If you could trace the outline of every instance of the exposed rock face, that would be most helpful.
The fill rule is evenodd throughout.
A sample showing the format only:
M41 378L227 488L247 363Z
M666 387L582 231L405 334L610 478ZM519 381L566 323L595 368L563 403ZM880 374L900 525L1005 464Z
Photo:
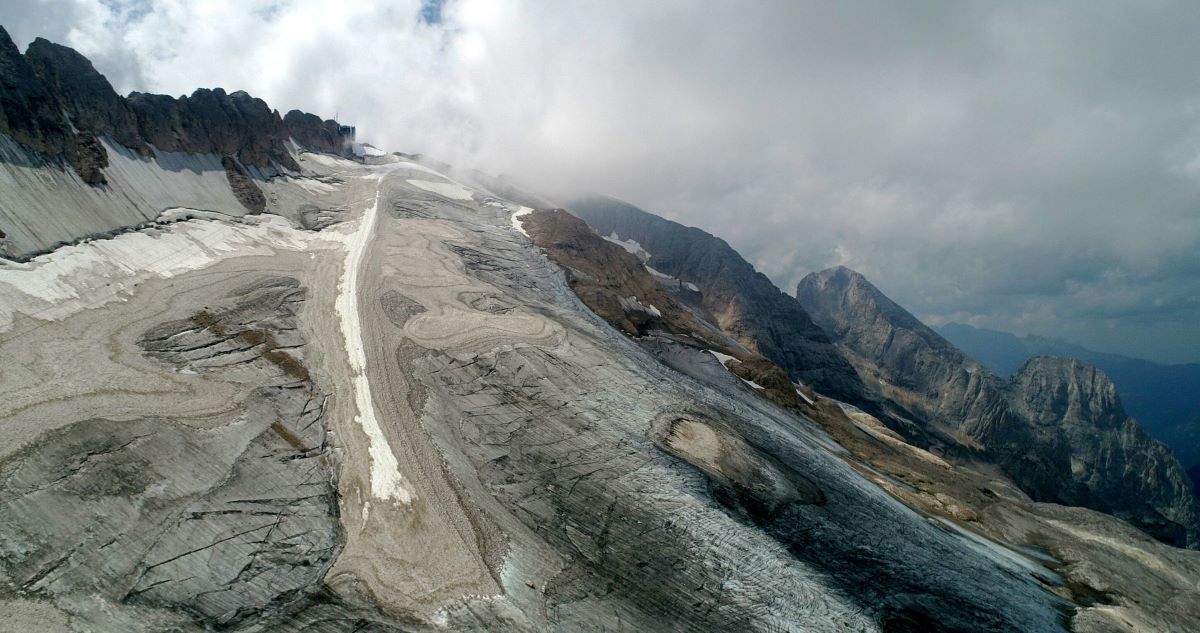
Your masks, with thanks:
M981 450L1034 499L1094 508L1126 519L1158 538L1178 545L1200 546L1200 513L1183 469L1165 446L1149 437L1122 409L1113 384L1103 373L1079 361L1047 358L1032 359L1007 383L979 365L889 299L857 272L840 267L808 275L797 287L797 299L854 361L870 388L907 408L918 421Z
M331 120L323 121L315 115L297 110L291 110L282 119L287 132L295 142L314 150L336 154L344 154L348 140L341 132L341 127L337 121Z
M759 353L785 369L793 378L809 384L829 395L850 401L859 401L865 391L855 371L799 304L776 287L724 241L701 230L666 220L614 199L597 197L573 202L570 208L602 235L616 234L621 238L634 240L652 254L646 264L673 277L698 285L703 295L703 307L715 317L719 327L748 348Z
M108 136L122 145L147 156L150 152L139 132L137 119L125 100L118 95L105 77L97 71L87 58L70 48L38 38L27 48L26 57L46 87L65 111L76 129L88 131L97 136Z
M940 430L952 432L963 419L992 419L1002 381L984 369L867 282L864 277L844 267L838 267L804 278L797 288L797 299L815 322L829 334L868 382L874 385L881 396L905 408L908 412ZM950 420L950 424L942 425L941 420Z
M99 185L108 183L103 171L109 164L108 152L94 134L82 130L76 134L76 145L69 154L69 159L76 171L85 182L91 185Z
M1080 359L1095 366L1109 376L1116 385L1123 407L1152 436L1168 445L1186 468L1200 464L1200 363L1162 364L1143 359L1095 351L1063 341L1034 335L1017 336L1011 333L985 329L958 323L950 323L938 328L938 332L966 353L1001 376L1012 376L1033 356L1054 356Z
M73 144L72 134L61 114L59 103L43 82L30 62L22 55L5 30L0 26L0 131L30 149L51 156L63 156Z
M6 134L23 146L51 159L64 158L88 184L104 184L103 168L108 164L96 154L105 152L95 138L105 136L145 157L151 155L150 145L162 151L233 156L243 165L266 169L274 165L298 172L299 168L284 142L290 138L314 150L342 154L345 146L339 124L297 111L290 112L288 124L263 101L241 91L228 94L220 88L196 90L192 95L178 98L133 92L127 99L118 95L104 76L83 56L72 49L38 38L23 56L6 33L0 27L0 133Z
M96 185L105 183L102 169L107 166L107 157L104 149L90 132L75 134L62 113L65 107L59 96L39 73L44 68L41 64L43 58L32 56L22 56L6 32L0 26L0 133L6 134L22 145L50 159L62 159L69 163L86 183ZM45 47L39 45L38 50L45 52Z
M244 206L253 213L260 213L265 209L266 201L264 194L255 183L244 171L237 161L227 156L222 159L222 164L233 193Z
M684 334L700 329L694 318L687 314L653 278L635 257L620 247L597 236L584 221L561 210L539 210L529 214L522 220L533 242L546 250L551 259L564 268L572 288L593 311L627 334L640 335L653 328Z
M300 170L284 145L287 134L278 113L271 110L265 102L240 91L230 94L219 88L197 90L190 96L177 99L164 98L160 95L131 94L128 100L138 119L140 130L146 141L163 150L196 153L213 153L235 156L245 165L265 167L274 162L293 171Z
M643 341L647 334L668 334L671 342L703 351L712 350L733 358L721 363L733 374L758 386L763 395L780 405L791 408L798 407L800 402L795 386L784 371L766 358L730 343L719 329L696 316L672 297L635 256L619 246L600 237L582 220L560 209L534 211L523 218L523 225L535 244L543 249L552 260L563 268L571 288L589 308L619 330L637 338L653 351L660 343Z

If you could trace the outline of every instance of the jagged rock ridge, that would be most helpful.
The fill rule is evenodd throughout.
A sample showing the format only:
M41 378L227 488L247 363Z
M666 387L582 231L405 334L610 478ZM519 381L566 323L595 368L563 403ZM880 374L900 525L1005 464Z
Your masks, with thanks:
M297 111L289 112L285 120L262 100L241 91L227 93L221 89L198 89L189 96L174 97L135 92L123 99L87 58L72 49L37 38L23 56L4 30L0 28L0 127L0 133L7 134L23 146L51 158L65 158L89 184L102 184L104 162L84 147L94 145L94 137L104 136L144 156L151 155L150 146L162 151L230 156L247 166L263 168L275 165L298 172L299 168L284 142L290 139L319 151L343 153L349 140L338 123Z
M179 207L235 216L263 212L268 206L269 181L279 175L299 175L296 149L344 155L352 146L354 129L295 110L282 118L262 100L243 92L201 89L181 98L135 92L122 98L87 58L72 49L37 38L23 55L0 27L0 257L25 260L64 244L123 231L155 220L162 212Z
M1111 381L1101 372L1081 361L1043 357L1032 359L1008 382L979 365L875 288L862 275L842 266L806 276L797 286L797 299L850 357L870 387L882 397L901 403L923 424L936 427L1000 465L1019 486L1037 500L1089 507L1120 516L1166 542L1194 547L1200 544L1200 512L1186 474L1168 448L1148 436L1124 411Z
M701 230L672 222L611 198L594 197L572 202L571 209L602 235L616 234L623 239L635 240L651 253L648 265L667 274L698 286L703 293L703 305L717 320L717 325L744 345L778 364L794 378L832 396L851 401L858 401L864 393L859 377L822 331L793 299L782 292L724 241Z

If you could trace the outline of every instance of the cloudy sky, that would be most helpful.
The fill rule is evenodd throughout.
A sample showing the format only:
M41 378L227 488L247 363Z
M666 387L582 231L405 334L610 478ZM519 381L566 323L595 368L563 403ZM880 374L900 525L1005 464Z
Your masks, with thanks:
M111 0L0 0L0 20L21 46L39 35L74 47L90 57L122 93L134 90L184 94L199 86L246 90L284 111L295 107L356 123L362 136L389 150L416 151L520 178L547 191L602 191L725 238L787 291L808 271L842 263L866 273L882 290L929 322L964 321L986 327L1066 338L1095 348L1173 362L1200 361L1200 2L1050 2L595 1L448 0L440 10L416 0L362 0L352 3L281 0L133 1Z

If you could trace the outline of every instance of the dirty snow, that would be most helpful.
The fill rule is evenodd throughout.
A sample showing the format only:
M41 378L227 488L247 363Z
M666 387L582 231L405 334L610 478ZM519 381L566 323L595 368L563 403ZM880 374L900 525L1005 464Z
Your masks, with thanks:
M82 310L125 299L125 291L149 277L168 278L189 271L206 267L226 258L257 255L268 256L278 249L301 250L329 240L320 234L295 229L278 215L248 216L237 223L208 220L190 220L121 234L112 238L93 240L63 247L25 263L5 262L0 265L0 329L11 327L14 313L19 312L45 320L56 320ZM193 210L176 208L169 211L168 218Z
M643 264L651 258L651 254L647 251L636 241L631 239L627 240L622 240L614 230L609 236L605 236L604 239L620 246L625 250L638 258Z
M107 151L109 165L104 171L109 183L101 188L85 184L72 169L43 165L39 159L4 135L0 135L0 228L8 234L10 252L25 253L56 248L60 243L72 243L82 236L100 234L153 221L164 208L185 207L223 212L229 216L246 216L246 210L233 194L218 156L159 152L156 159L145 158L104 138L100 139Z
M371 489L373 497L379 499L391 499L406 504L412 503L414 496L404 479L395 456L377 419L366 364L366 359L358 297L359 270L374 232L380 195L377 190L375 200L360 219L358 229L346 238L346 260L338 287L339 293L335 303L335 309L339 316L345 346L353 375L353 387L357 412L356 421L360 423L369 441L369 454L371 462Z
M693 292L700 292L699 288L694 284L689 282L685 282L676 277L664 273L650 266L645 264L643 259L643 265L645 269L661 283L672 285L679 289L686 288ZM622 244L621 242L616 242L609 238L605 238L615 243ZM647 260L650 254L646 253Z
M727 367L729 362L737 360L735 357L712 350L706 350L711 354L719 361L722 365Z
M648 313L655 317L661 317L662 315L658 309L652 305L643 304L636 296L620 297L619 301L624 311L636 311Z
M668 281L680 286L682 283L678 278L668 275L648 265L643 265L649 273L661 281Z
M301 162L310 161L326 167L345 169L354 169L360 167L359 163L346 159L327 154L306 151L301 153L299 157Z
M195 209L186 207L174 207L163 210L155 221L158 223L167 223L192 219L219 220L227 220L237 218L224 212Z
M966 528L953 521L940 517L927 517L930 523L944 528L962 537L967 542L968 546L995 562L1000 566L1009 568L1016 567L1027 573L1034 573L1051 578L1058 582L1062 581L1058 575L1044 566L1032 561L1002 544Z
M528 237L528 233L524 228L520 217L531 213L534 209L524 206L520 206L517 211L513 212L510 219L513 227L515 229L524 235Z
M453 182L436 182L427 180L411 179L407 179L408 183L419 188L442 196L454 200L472 200L473 194L463 186Z
M355 145L355 153L356 155L373 157L386 156L388 153L367 143L360 143Z
M310 193L317 195L327 194L337 190L339 186L311 178L290 178L288 181L298 185Z

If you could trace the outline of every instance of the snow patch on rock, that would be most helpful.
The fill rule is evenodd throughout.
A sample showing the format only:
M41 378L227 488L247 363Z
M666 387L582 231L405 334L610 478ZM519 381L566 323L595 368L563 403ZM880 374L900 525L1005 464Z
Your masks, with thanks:
M735 357L712 350L706 350L711 354L724 366L727 367L729 362L738 360Z
M655 317L662 317L661 313L655 306L644 304L635 296L631 296L618 298L623 309L627 312L642 312L647 313Z
M358 413L356 417L369 441L368 449L371 465L370 476L372 496L377 499L390 499L405 504L411 503L415 496L401 474L397 460L377 419L367 369L358 295L358 278L368 245L372 238L376 222L380 195L377 190L375 200L360 219L358 228L346 238L346 260L338 287L339 292L335 303L353 376L354 399Z
M636 241L631 239L623 241L615 231L608 236L604 236L604 239L620 246L625 250L638 258L643 264L653 256L647 251Z
M528 237L528 233L524 228L520 218L525 215L531 213L534 209L525 206L521 206L514 212L513 212L510 218L511 223L514 229L518 231L522 234Z

